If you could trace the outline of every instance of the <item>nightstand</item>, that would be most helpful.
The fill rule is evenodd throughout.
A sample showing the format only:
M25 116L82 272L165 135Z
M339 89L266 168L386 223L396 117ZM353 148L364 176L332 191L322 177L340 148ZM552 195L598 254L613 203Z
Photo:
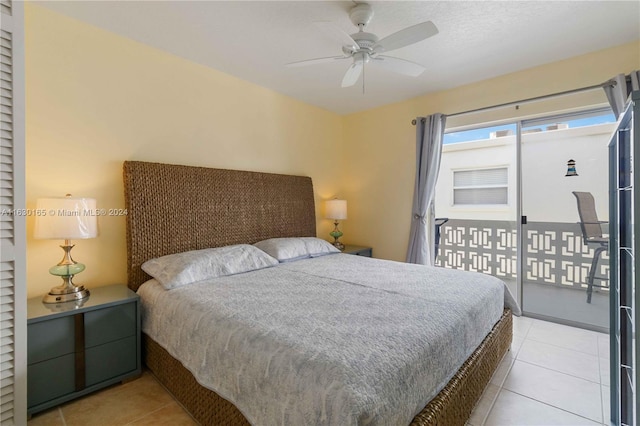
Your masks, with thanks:
M368 257L372 257L372 248L370 247L359 246L353 245L345 245L345 250L344 248L343 253Z
M138 295L122 284L102 287L90 288L91 295L84 301L49 304L42 303L42 296L27 300L27 348L28 416L35 413L124 380L141 375L140 307Z

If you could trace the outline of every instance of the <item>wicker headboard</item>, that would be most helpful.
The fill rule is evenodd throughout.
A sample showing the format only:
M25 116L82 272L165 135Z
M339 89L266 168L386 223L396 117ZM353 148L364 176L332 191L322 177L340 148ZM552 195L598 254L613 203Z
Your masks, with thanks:
M185 251L243 243L253 243L267 238L316 235L315 207L312 182L310 177L294 176L131 161L125 161L124 166L125 203L127 210L127 248L128 286L134 291L150 277L140 269L145 260L161 256Z

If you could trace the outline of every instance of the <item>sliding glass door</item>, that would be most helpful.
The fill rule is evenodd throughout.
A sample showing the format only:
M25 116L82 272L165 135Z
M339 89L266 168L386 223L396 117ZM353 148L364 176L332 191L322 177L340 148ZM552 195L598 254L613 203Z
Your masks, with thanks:
M521 126L521 193L522 217L521 238L521 266L522 309L527 313L604 331L609 328L608 237L608 144L615 121L609 109L577 114L555 116L538 120L522 121Z
M608 181L607 144L616 122L609 109L603 109L494 126L488 126L445 134L435 201L437 246L436 266L482 272L503 279L528 315L603 331L609 328L608 281Z
M436 265L444 267L486 273L505 280L515 297L517 292L516 231L517 205L516 124L508 124L474 129L445 135L435 199L437 250Z

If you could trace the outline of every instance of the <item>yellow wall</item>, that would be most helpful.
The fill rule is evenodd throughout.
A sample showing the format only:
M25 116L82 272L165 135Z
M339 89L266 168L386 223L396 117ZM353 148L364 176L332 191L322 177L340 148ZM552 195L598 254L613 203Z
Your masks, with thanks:
M349 202L349 217L345 225L345 240L372 246L375 257L404 261L408 242L415 172L415 127L410 124L413 118L438 112L449 114L602 83L617 74L640 68L640 40L632 43L601 51L424 96L345 117L345 144L343 150L346 159L344 196ZM547 111L570 109L579 106L606 103L605 93L601 89L578 96L573 96L543 103L522 105L517 111L512 107L481 114L474 114L448 120L447 127L455 127L519 116L530 116ZM469 71L473 73L473 66L469 63Z
M96 198L100 208L123 208L122 161L139 160L312 176L314 181L317 208L321 207L319 201L336 195L340 188L339 173L343 130L341 117L230 76L104 31L31 4L26 4L26 167L27 207L35 208L36 198L71 194ZM97 239L75 241L74 257L88 267L75 281L90 287L126 281L125 217L105 217L99 219L100 235ZM63 257L57 241L32 239L34 221L30 218L27 231L28 297L39 296L61 281L46 272ZM318 216L318 233L323 236L330 231L331 222Z

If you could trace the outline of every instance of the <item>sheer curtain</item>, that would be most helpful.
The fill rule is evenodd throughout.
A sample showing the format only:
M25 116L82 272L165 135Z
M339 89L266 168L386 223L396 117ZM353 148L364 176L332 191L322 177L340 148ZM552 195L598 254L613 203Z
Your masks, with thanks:
M628 97L631 91L640 90L640 71L632 71L630 74L630 81L627 83L625 74L619 74L612 79L617 83L613 86L605 86L604 90L616 118L623 112Z
M433 265L435 260L434 243L434 213L433 202L436 184L439 171L446 116L439 113L425 117L417 117L416 122L416 173L414 191L411 226L407 256L407 262L428 265Z

